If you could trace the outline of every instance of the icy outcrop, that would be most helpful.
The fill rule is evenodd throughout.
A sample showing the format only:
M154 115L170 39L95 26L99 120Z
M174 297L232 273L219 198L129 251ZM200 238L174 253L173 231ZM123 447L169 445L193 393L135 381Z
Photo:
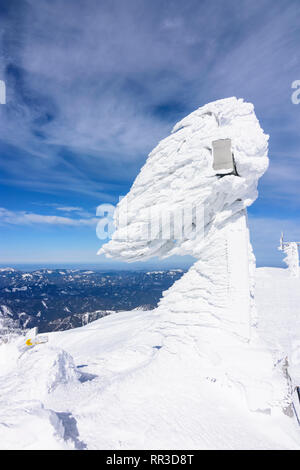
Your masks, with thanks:
M284 244L283 250L286 256L283 261L285 262L288 267L288 269L290 277L299 278L299 258L298 247L297 243L293 242L289 242Z
M175 126L170 136L163 140L159 144L150 154L127 196L121 200L115 212L115 221L119 226L109 243L103 246L100 252L112 257L117 257L128 261L148 258L152 256L164 256L176 254L190 254L199 259L203 253L204 246L237 214L253 203L257 196L257 182L267 168L268 137L263 132L254 113L253 105L236 98L230 98L208 104L192 113ZM189 207L204 209L204 221L200 218L200 234L191 239L190 232L191 227L186 227L187 236L176 237L170 243L170 237L164 235L164 222L156 233L148 233L149 218L154 214L161 214L164 220L169 213L177 214ZM224 138L232 138L233 150L239 179L232 175L220 178L213 169L212 150L212 141ZM203 221L205 239L203 241L202 232Z
M35 384L27 394L29 396L33 399L38 396L39 398L53 392L58 386L78 381L81 374L76 369L73 359L66 351L48 346L49 345L42 345L31 348L18 360L18 366L22 371L22 373L27 374L30 378L30 371L34 368L41 371L38 377L31 377L31 381L34 380Z
M20 448L26 450L71 450L75 448L64 440L64 430L63 425L56 413L53 410L45 409L42 403L36 400L27 400L25 399L19 402L6 403L1 400L0 417L0 450L19 450Z
M157 316L155 331L163 331L165 347L163 353L187 354L187 348L194 348L194 352L188 355L197 360L204 379L217 381L230 387L234 384L245 393L249 409L263 411L270 410L275 404L284 409L290 407L290 390L281 370L274 371L272 357L258 339L256 331L257 318L254 301L254 282L255 260L249 238L246 208L252 204L257 197L257 182L268 167L268 136L264 134L255 115L253 105L237 98L229 98L205 105L189 115L175 126L170 136L163 140L150 154L127 196L121 200L115 212L116 230L111 239L100 251L108 256L130 261L157 256L163 257L175 254L194 256L197 260L190 270L165 293L155 312ZM213 168L212 142L217 139L231 139L237 174L217 175Z
M268 167L268 137L263 132L254 113L253 105L236 98L230 98L208 104L189 115L175 126L171 135L162 141L151 153L127 196L120 201L115 213L115 221L117 228L110 242L102 247L100 253L130 261L157 256L182 255L189 254L199 260L186 275L165 294L160 306L176 311L200 313L210 325L226 327L247 339L251 336L249 326L257 323L253 300L253 279L255 261L249 239L246 209L257 197L257 182ZM221 177L213 170L212 141L230 137L238 176L228 175Z

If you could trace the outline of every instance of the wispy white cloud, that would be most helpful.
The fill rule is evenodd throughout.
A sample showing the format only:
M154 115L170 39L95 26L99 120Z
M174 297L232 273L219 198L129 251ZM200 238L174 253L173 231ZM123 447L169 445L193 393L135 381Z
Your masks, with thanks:
M3 142L14 147L10 152L10 161L3 157L0 166L5 182L47 192L74 191L106 200L113 191L122 192L118 186L122 181L127 184L132 181L145 157L158 140L168 134L175 118L210 100L235 94L255 102L258 113L269 133L273 128L267 119L279 114L296 141L300 122L300 112L290 101L290 83L298 78L298 27L299 1L277 2L269 0L254 2L250 0L217 2L192 0L184 4L178 1L149 2L145 0L99 2L95 0L60 1L29 0L22 4L13 2L9 15L2 20L1 46L5 53L1 62L3 77L6 73L8 105L0 109L0 123ZM158 110L171 108L180 102L182 112L172 113L166 118ZM276 132L283 133L278 126Z
M81 212L83 209L79 207L67 206L56 206L56 209L60 211L67 212Z
M66 226L74 227L91 226L95 226L99 220L95 217L87 218L75 218L53 215L47 215L34 213L30 212L20 211L11 211L4 208L0 208L0 224L19 225L43 225Z

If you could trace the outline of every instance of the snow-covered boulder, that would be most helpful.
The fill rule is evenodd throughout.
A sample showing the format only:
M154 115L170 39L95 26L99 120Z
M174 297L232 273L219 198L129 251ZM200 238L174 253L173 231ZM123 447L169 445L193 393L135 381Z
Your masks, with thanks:
M102 248L102 253L128 260L143 259L154 255L191 254L196 258L195 264L166 292L156 310L115 313L81 328L49 334L49 346L41 345L26 352L15 360L2 377L0 363L0 388L3 413L0 417L0 443L15 449L20 436L19 448L32 448L35 431L29 428L31 421L41 435L37 437L37 449L44 438L48 448L74 444L77 448L104 449L299 449L299 438L295 422L292 418L291 393L285 348L281 341L278 348L273 344L275 333L285 335L283 327L274 327L272 315L275 310L272 302L261 303L265 296L263 281L258 288L260 318L268 310L268 322L257 321L254 299L254 282L255 262L250 243L245 209L257 198L257 182L267 167L267 137L259 126L252 105L234 97L206 105L183 119L149 156L128 195L120 202L114 218L119 224L112 240ZM218 175L213 169L212 141L222 138L231 139L238 176L234 174ZM169 232L169 212L182 215L187 207L193 209L187 225L179 218ZM158 225L148 226L153 212L160 220ZM72 356L82 374L82 380L78 377ZM286 296L291 282L290 278L284 290ZM6 437L4 427L8 425L10 429ZM280 294L283 284L277 283ZM293 305L300 304L294 298Z

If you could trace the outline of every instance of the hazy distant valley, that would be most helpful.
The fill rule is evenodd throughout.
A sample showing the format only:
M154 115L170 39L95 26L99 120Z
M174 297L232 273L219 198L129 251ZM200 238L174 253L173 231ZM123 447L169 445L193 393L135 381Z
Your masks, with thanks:
M133 271L103 272L90 270L70 269L43 269L27 272L16 270L12 268L0 268L0 328L4 329L11 328L30 328L37 326L40 331L51 331L64 330L81 326L108 314L112 311L129 310L139 307L150 310L156 306L164 290L168 289L185 272L181 270L154 271L148 272Z

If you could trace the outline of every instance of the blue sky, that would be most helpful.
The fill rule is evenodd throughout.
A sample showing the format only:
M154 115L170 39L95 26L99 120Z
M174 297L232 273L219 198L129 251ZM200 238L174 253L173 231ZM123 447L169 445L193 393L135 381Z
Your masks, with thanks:
M270 168L259 184L260 199L248 210L257 265L281 265L282 255L277 249L280 231L284 230L287 238L300 239L300 105L291 104L292 82L300 79L299 47L300 27L300 0L209 0L151 0L77 0L72 2L65 0L0 0L0 79L6 82L7 104L0 106L0 264L33 263L98 263L102 266L119 266L95 255L101 244L95 234L95 210L98 205L105 202L117 203L119 196L126 194L150 150L169 133L175 122L198 107L210 101L231 96L241 97L254 103L257 115L266 133L270 134ZM174 265L182 263L180 259L167 261Z

